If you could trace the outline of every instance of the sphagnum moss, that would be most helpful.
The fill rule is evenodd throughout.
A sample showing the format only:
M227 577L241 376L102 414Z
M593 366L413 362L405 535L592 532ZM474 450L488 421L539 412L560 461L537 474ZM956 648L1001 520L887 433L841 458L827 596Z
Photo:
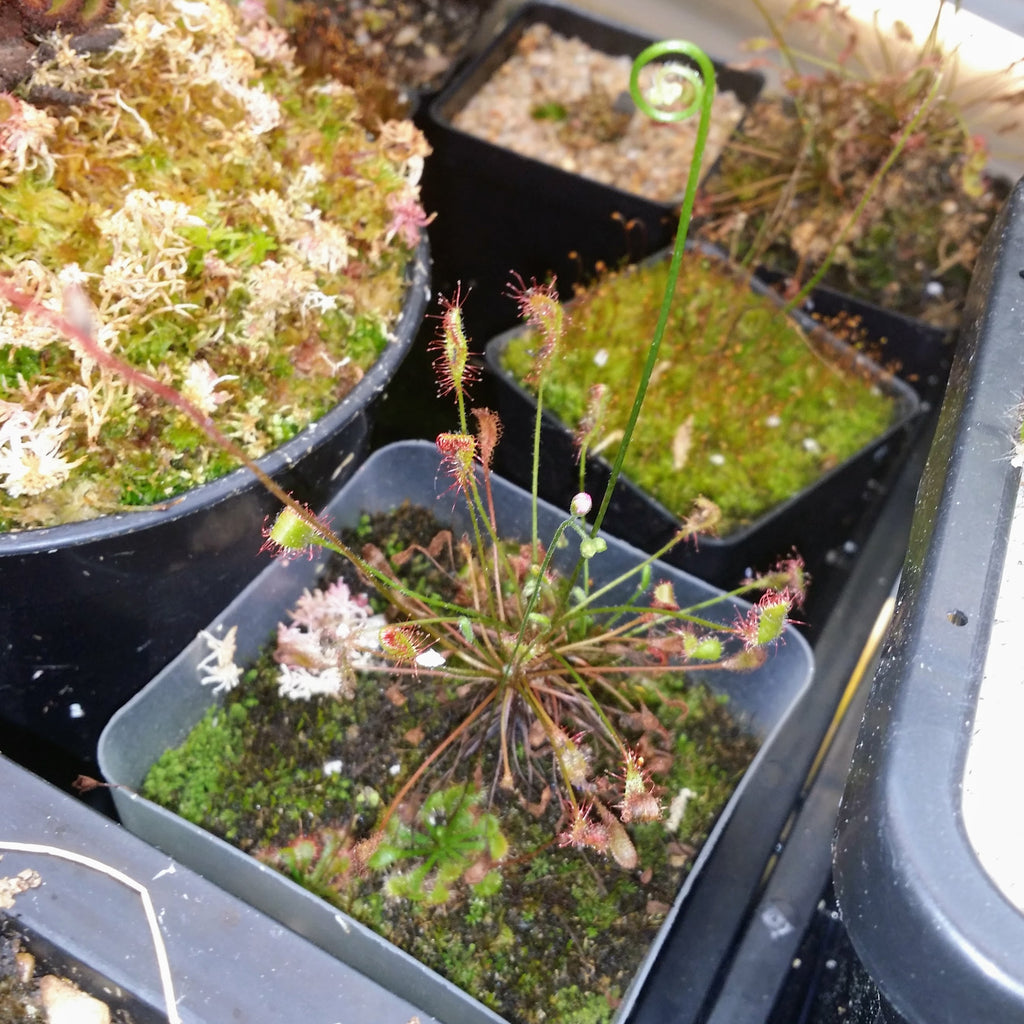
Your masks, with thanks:
M769 299L751 292L745 281L726 272L717 260L691 251L684 259L660 359L624 465L626 475L669 509L685 515L700 494L717 504L722 514L721 531L727 532L749 522L809 484L864 446L892 422L893 401L860 376L844 372L817 352L800 328ZM567 311L566 341L545 375L545 407L572 430L585 418L591 386L604 384L610 397L603 422L589 445L611 459L618 446L638 370L646 352L642 342L652 334L668 272L668 261L609 275L579 294ZM510 343L503 364L518 379L527 382L534 364L537 336L529 332Z
M411 122L386 122L373 135L363 126L357 94L333 79L304 79L285 36L255 3L234 10L220 1L134 0L119 7L111 24L120 37L105 53L79 54L55 36L55 51L14 94L0 94L0 266L16 286L93 333L99 344L187 397L253 458L290 438L340 400L382 351L401 305L405 269L424 221L416 184L427 146ZM50 525L159 501L235 467L188 420L94 363L58 332L0 302L0 528ZM44 88L81 99L73 105L41 109L22 98Z

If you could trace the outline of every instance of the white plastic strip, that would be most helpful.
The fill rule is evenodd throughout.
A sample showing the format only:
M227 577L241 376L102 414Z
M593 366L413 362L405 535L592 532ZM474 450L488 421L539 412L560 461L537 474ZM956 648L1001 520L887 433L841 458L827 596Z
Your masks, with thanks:
M131 877L104 863L79 853L43 844L0 840L0 850L33 854L55 857L81 865L108 876L136 892L141 898L152 938L165 1002L165 1007L169 1024L183 1024L177 1009L169 961L155 910L148 889Z
M1021 643L1024 626L1024 486L1018 492L998 596L963 783L962 806L967 835L983 867L1010 902L1024 912L1024 815L1021 804L1021 781L1024 777L1024 742L1020 733L1024 722L1024 660Z

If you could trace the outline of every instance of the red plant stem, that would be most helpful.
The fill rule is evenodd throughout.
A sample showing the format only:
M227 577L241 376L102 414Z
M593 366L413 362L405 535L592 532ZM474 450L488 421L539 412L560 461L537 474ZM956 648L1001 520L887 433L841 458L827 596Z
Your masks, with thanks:
M64 316L46 307L33 296L15 286L8 278L0 277L0 295L23 314L42 321L77 345L97 364L115 373L132 385L154 394L181 412L200 428L212 442L236 459L252 473L268 491L293 511L317 533L342 547L341 542L313 512L297 501L264 471L241 447L218 428L211 418L176 390L103 348L90 333L73 323ZM357 564L362 565L362 560L355 559Z

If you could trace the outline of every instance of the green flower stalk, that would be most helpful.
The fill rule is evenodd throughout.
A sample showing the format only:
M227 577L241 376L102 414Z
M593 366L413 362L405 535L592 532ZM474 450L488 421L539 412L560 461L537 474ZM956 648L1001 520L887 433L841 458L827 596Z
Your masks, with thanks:
M684 252L710 127L716 80L713 64L701 49L688 41L674 40L652 44L639 54L633 64L630 81L630 93L639 110L653 119L662 122L681 121L699 111L699 121L670 263L664 298L620 446L613 462L609 482L592 526L595 536L603 522L622 468L658 357L668 321ZM671 54L679 54L695 62L696 66L673 63L670 73L663 69L654 102L644 95L639 83L640 73L650 63ZM668 77L679 80L680 88L690 90L690 102L681 109L665 109L657 105L658 100L678 98L673 89L666 95L666 81Z

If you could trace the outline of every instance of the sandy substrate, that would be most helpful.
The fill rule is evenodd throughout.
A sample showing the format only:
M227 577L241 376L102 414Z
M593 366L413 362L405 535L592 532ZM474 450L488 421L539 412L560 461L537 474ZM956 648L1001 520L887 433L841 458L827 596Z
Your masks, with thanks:
M458 128L500 146L647 198L669 202L680 199L685 188L698 117L675 123L657 123L636 110L628 95L631 59L603 54L577 39L563 37L541 22L525 31L514 53L453 119ZM710 168L745 111L734 93L722 92L715 95L711 129L703 163L705 170ZM641 86L649 89L657 72L649 65L641 76Z

